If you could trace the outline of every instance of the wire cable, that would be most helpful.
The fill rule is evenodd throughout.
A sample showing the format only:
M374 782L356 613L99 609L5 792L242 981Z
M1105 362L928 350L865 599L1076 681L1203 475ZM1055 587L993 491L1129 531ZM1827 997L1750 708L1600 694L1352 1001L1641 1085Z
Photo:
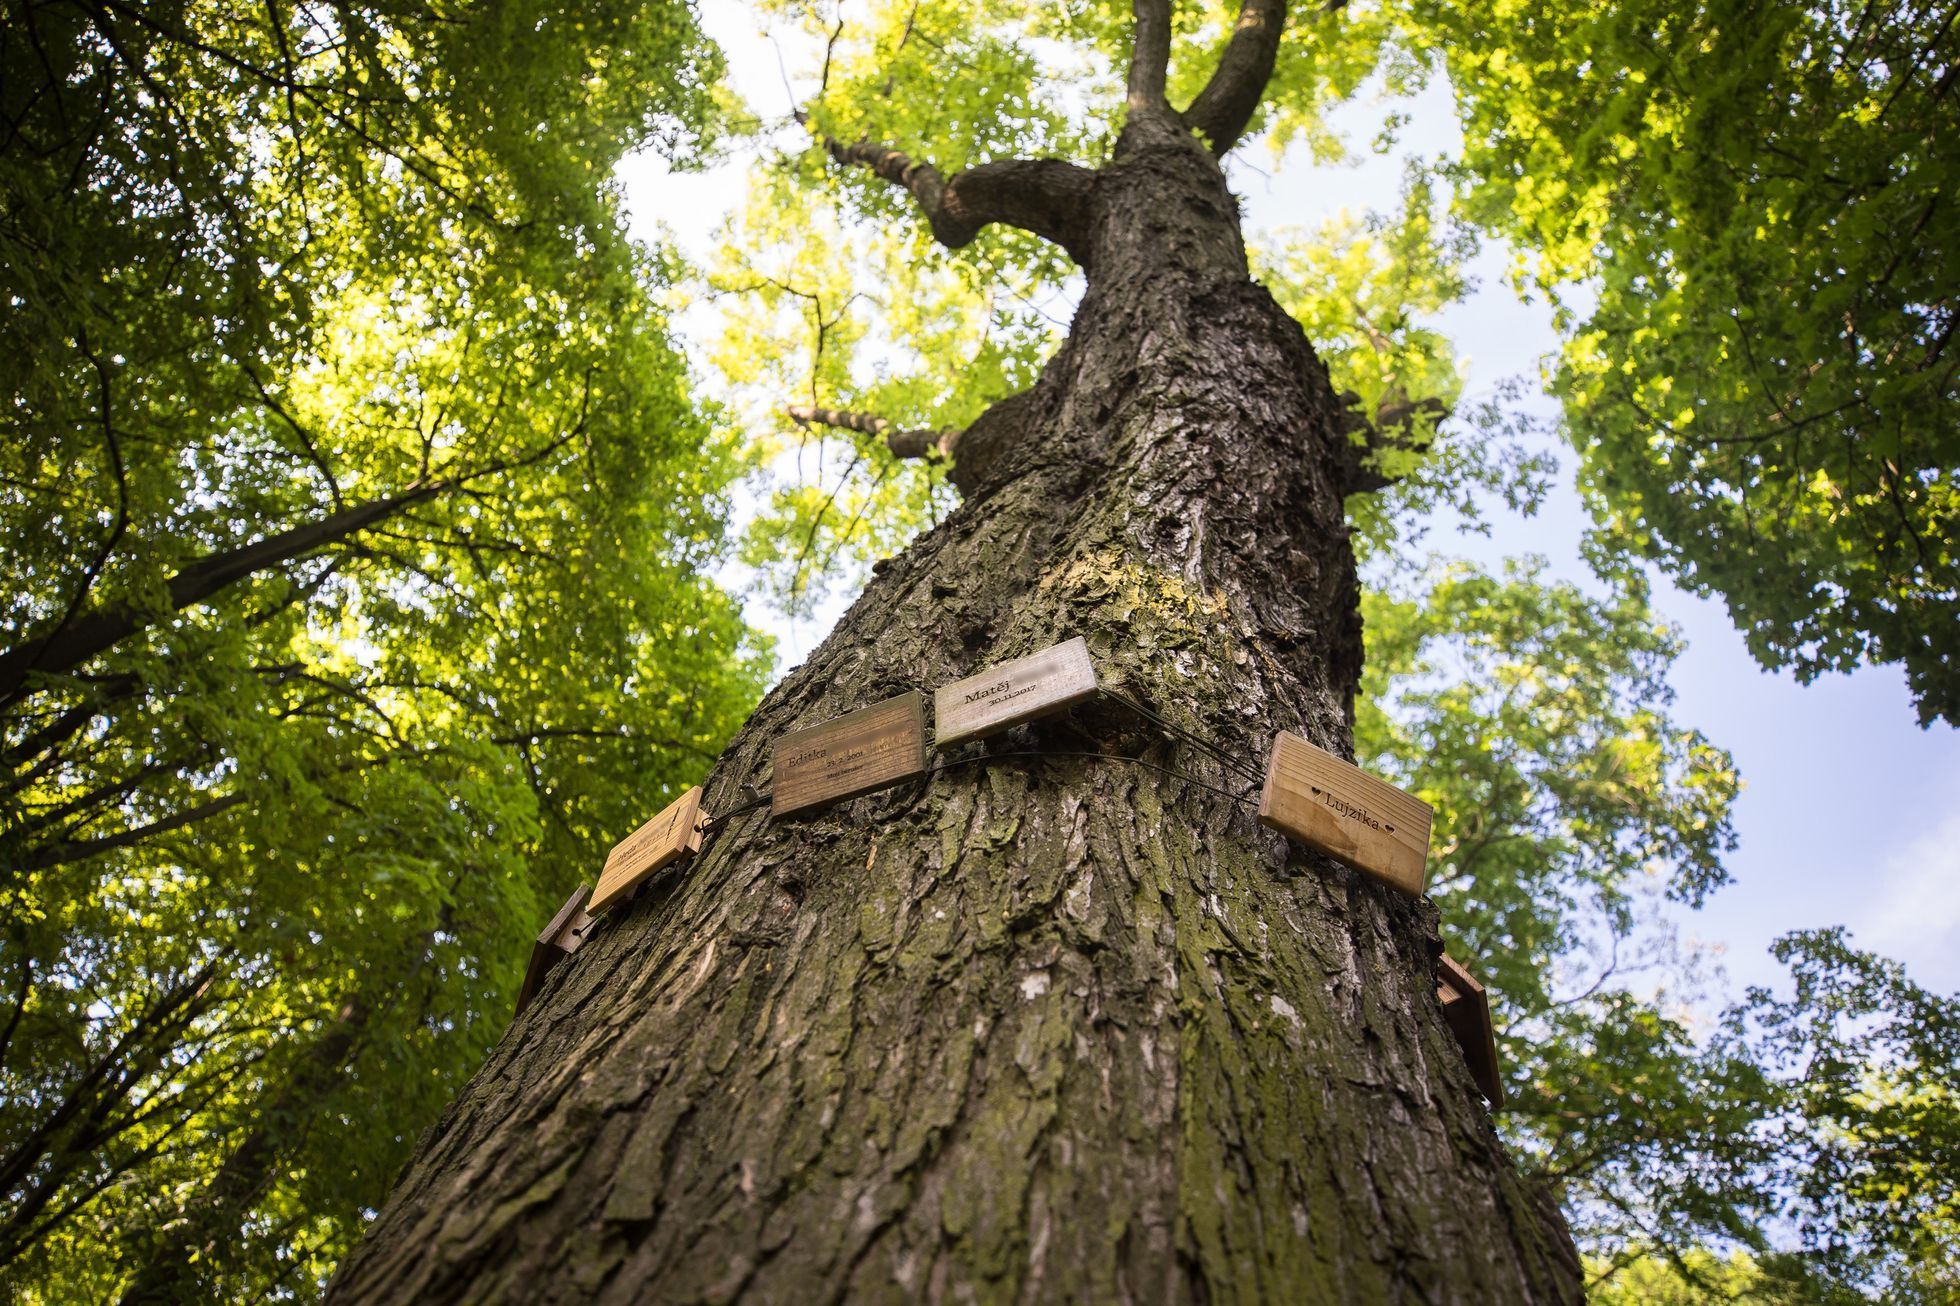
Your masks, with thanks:
M1124 755L1089 751L1028 749L972 754L964 757L942 760L927 769L920 778L927 780L949 769L998 759L1071 757L1133 764L1191 784L1237 803L1250 803L1252 790L1240 795L1217 787L1181 771ZM1258 772L1207 739L1168 720L1132 697L1110 689L1101 689L1100 695L1132 711L1167 734L1195 746L1232 772L1260 787L1264 779ZM771 803L773 791L749 789L757 797L727 811L705 817L702 828L705 835L735 817Z
M1218 788L1184 772L1125 755L1073 750L1011 750L1002 752L982 753L949 760L928 770L927 779L953 767L1008 758L1044 758L1071 757L1119 762L1139 766L1183 781L1235 802L1245 803L1250 801L1250 794L1237 794Z
M1164 731L1183 739L1204 751L1228 768L1257 783L1263 783L1263 776L1207 739L1168 720L1143 704L1115 690L1103 690L1104 696L1132 710Z

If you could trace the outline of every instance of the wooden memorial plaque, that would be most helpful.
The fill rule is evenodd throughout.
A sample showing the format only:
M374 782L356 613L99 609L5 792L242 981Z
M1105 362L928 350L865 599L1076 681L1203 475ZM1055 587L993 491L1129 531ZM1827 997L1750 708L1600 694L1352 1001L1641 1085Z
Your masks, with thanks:
M1276 735L1257 814L1262 823L1346 863L1403 892L1418 896L1423 890L1433 813L1430 806L1290 732Z
M593 913L603 912L620 901L649 876L700 847L703 836L702 789L697 784L614 847L608 857L589 907Z
M925 773L926 765L922 694L912 691L880 703L853 711L814 727L779 736L773 748L772 818L824 803L851 798Z
M1071 706L1096 694L1098 687L1095 670L1084 638L1076 637L1043 651L999 665L935 691L935 743L942 747L965 740L983 737L1039 716Z
M535 996L549 972L561 961L576 951L593 923L593 919L584 908L591 890L589 886L581 886L566 902L536 939L528 968L517 1001L515 1014L521 1014Z
M1452 1033L1463 1052L1474 1081L1493 1107L1502 1106L1503 1096L1486 991L1460 964L1444 953L1438 959L1436 974L1437 995Z

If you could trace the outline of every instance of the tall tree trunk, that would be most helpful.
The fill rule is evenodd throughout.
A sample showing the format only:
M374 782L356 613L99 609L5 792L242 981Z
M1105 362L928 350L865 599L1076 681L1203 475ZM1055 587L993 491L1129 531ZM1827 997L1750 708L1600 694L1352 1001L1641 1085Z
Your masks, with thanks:
M1436 911L1283 842L1233 797L1248 781L1106 704L990 742L994 762L945 766L926 781L777 822L756 809L728 820L689 867L621 909L553 978L422 1145L387 1207L331 1285L337 1301L1023 1300L1536 1302L1579 1299L1579 1269L1558 1213L1522 1183L1501 1148L1435 1000ZM1082 633L1105 681L1256 766L1280 728L1348 754L1362 639L1341 486L1352 461L1339 404L1300 329L1248 275L1233 202L1210 150L1168 115L1139 112L1097 173L1072 246L1091 277L1068 342L1030 392L995 407L957 443L963 506L884 569L822 647L763 702L707 782L710 811L738 807L744 780L766 786L772 738L914 687L930 687Z

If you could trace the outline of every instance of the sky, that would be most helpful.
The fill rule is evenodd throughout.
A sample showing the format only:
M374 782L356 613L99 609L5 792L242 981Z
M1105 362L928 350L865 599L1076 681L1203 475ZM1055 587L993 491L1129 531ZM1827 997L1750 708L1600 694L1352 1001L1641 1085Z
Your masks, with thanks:
M1719 976L1693 1008L1705 1018L1748 985L1777 985L1783 970L1766 952L1773 938L1792 930L1845 925L1858 945L1900 959L1918 982L1945 993L1960 990L1960 732L1941 724L1921 731L1899 669L1879 666L1798 686L1791 674L1764 672L1749 655L1720 603L1690 597L1655 572L1653 608L1682 630L1688 646L1673 668L1674 718L1731 751L1746 786L1732 813L1740 847L1726 859L1733 881L1698 911L1672 914L1683 941L1707 950ZM1228 163L1228 176L1245 203L1248 237L1275 226L1313 227L1342 209L1392 208L1403 172L1399 158L1365 154L1383 108L1363 103L1344 119L1361 160L1331 169L1272 159L1262 144L1245 145ZM1542 360L1559 344L1545 303L1525 303L1505 280L1506 250L1490 246L1473 266L1479 286L1440 320L1469 367L1464 394L1474 399L1507 378L1528 377L1534 389L1523 401L1549 417L1557 406L1536 389ZM701 174L670 174L650 155L628 160L619 171L635 235L672 240L697 261L714 251L717 225L741 200L752 153L739 153ZM1560 483L1534 518L1493 509L1489 538L1431 539L1432 544L1485 562L1530 553L1546 556L1558 576L1584 583L1591 579L1578 553L1587 518L1572 483L1573 456L1562 450ZM763 117L786 116L803 60L789 36L762 34L752 10L728 0L709 0L701 6L704 25L727 53L734 87ZM821 607L814 619L790 622L763 600L749 601L749 619L779 639L780 672L800 663L841 613L844 600ZM1447 90L1439 82L1411 104L1401 148L1430 155L1453 150L1457 139ZM689 313L680 319L684 347L697 357L706 349L709 317Z

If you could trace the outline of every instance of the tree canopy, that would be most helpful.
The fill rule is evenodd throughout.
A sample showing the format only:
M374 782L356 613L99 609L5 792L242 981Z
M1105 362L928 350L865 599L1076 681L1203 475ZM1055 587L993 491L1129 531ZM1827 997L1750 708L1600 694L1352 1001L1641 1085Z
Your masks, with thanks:
M1953 7L1823 3L1761 7L1716 2L1687 7L1635 4L1590 11L1543 5L1412 5L1410 38L1439 53L1458 100L1466 147L1455 172L1466 214L1519 249L1519 279L1554 296L1567 336L1552 386L1562 401L1604 553L1654 559L1692 592L1722 598L1756 658L1808 678L1871 661L1902 665L1923 722L1956 720L1960 688L1950 657L1960 618L1960 423L1960 351L1955 351L1960 219L1949 199L1960 150L1951 130Z
M5 790L0 804L5 1006L0 1018L0 1267L6 1283L104 1299L250 1295L313 1285L385 1187L406 1146L503 1027L527 939L619 830L714 751L757 691L762 649L705 571L716 562L739 452L692 392L660 307L671 264L624 240L609 172L623 151L651 144L690 159L711 139L717 59L685 8L515 3L456 16L420 6L13 5L0 36L4 274L0 360L10 398L0 450Z

